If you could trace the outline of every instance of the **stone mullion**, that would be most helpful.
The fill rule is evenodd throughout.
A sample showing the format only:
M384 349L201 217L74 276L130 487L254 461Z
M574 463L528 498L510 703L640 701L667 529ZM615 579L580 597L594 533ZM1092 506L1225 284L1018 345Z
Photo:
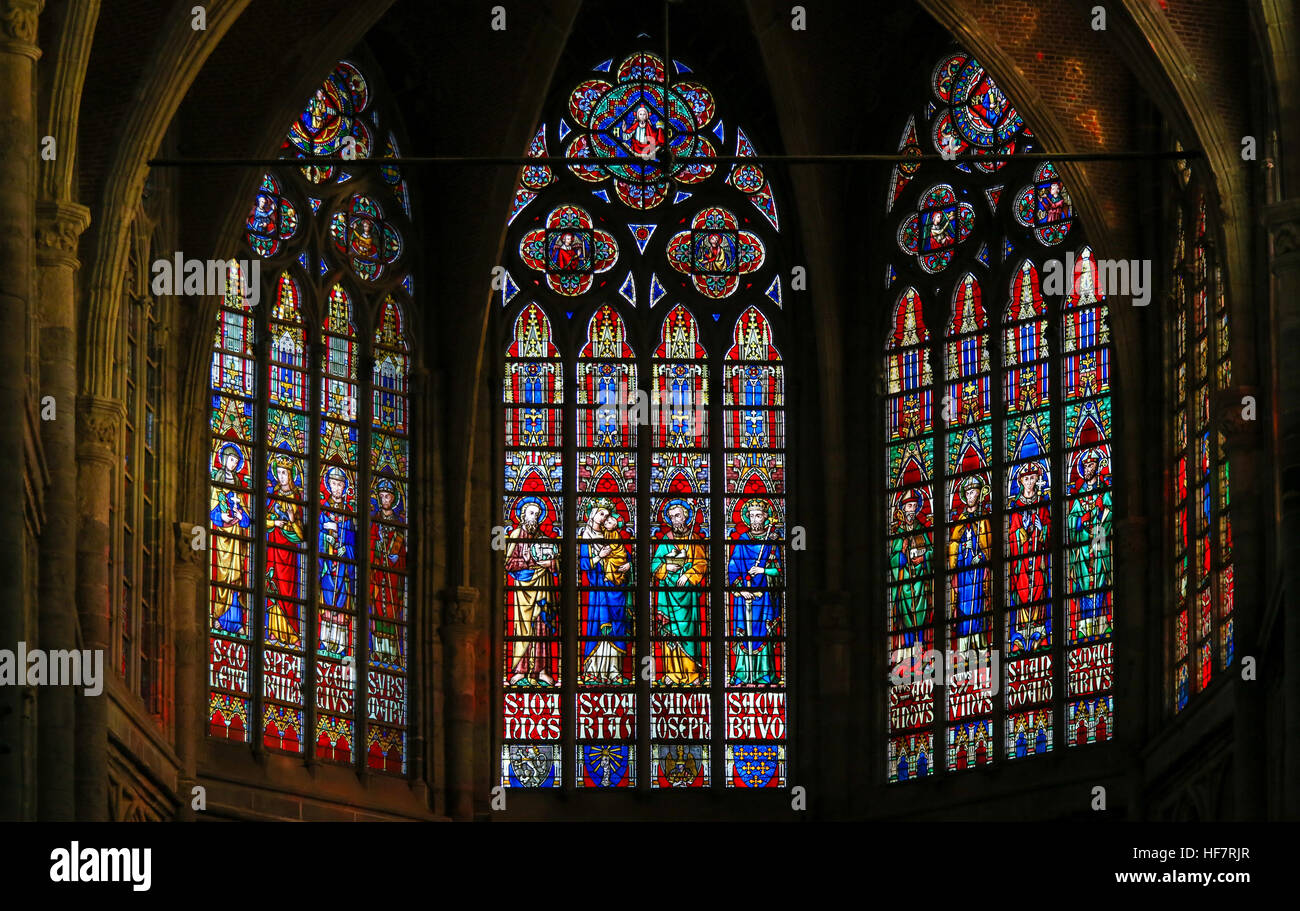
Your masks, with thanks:
M254 367L254 438L257 442L251 448L250 494L252 513L248 551L253 576L245 620L249 633L250 708L247 728L255 756L264 752L265 712L265 612L266 586L265 569L267 556L266 529L268 444L266 434L269 400L270 353L272 327L269 307L265 310L269 317L256 324L252 356ZM249 276L241 275L239 281L248 282ZM265 298L267 289L263 287L259 291Z
M356 769L363 778L368 774L367 751L369 720L367 678L369 667L369 633L371 621L370 586L371 567L370 526L371 518L369 504L373 393L372 383L374 363L373 334L368 333L356 343L361 350L356 378L358 437L356 472L356 538L355 547L357 580L354 598L357 630L354 643L356 743ZM316 656L310 659L311 680L315 681ZM408 410L408 432L410 427ZM407 650L409 667L409 645Z
M634 674L637 705L637 738L631 749L636 762L637 778L631 785L640 792L649 791L651 779L654 687L643 671L643 663L648 656L653 664L652 628L654 612L652 601L655 595L650 583L649 568L653 551L651 475L652 471L652 430L635 422L630 422L629 431L635 444L634 455L636 466L636 496L638 518L635 556L636 580L633 621L635 633ZM637 399L636 393L644 392L647 404L655 394L653 330L646 333L636 360L637 381L630 390ZM620 408L629 408L627 396L620 396Z
M304 486L306 529L303 567L307 575L304 602L301 607L299 625L303 654L303 727L304 759L309 768L316 766L317 722L315 669L319 646L318 642L320 602L320 492L322 463L320 442L324 419L325 379L323 360L325 353L324 333L313 339L312 327L324 323L309 317L302 320L306 357L303 365L307 468ZM309 305L304 312L317 313ZM354 729L352 741L355 749L356 733ZM327 299L322 309L327 310L329 304Z
M53 397L56 419L41 421L41 434L49 475L40 553L39 614L39 644L44 649L77 649L76 579L77 569L76 351L75 271L80 267L76 256L79 237L89 222L89 209L72 203L40 202L37 208L37 258L40 313L40 397ZM75 817L74 769L68 758L75 755L75 691L68 687L43 687L37 697L41 722L38 729L38 814L42 820L69 820Z
M941 331L930 330L930 341L921 344L921 356L928 359L930 365L932 397L930 426L925 433L934 440L931 463L932 569L932 608L933 648L941 654L937 661L945 661L950 625L955 621L950 617L947 592L952 573L947 560L950 519L946 490L949 478L946 454L951 432L948 420L935 420L934 405L941 403L946 391L944 353L945 333ZM945 743L948 691L947 664L935 670L942 675L943 683L934 682L931 697L933 717L929 727L932 737L929 772L931 776L940 776L946 769L947 752ZM942 308L935 305L930 308L931 315L937 310L941 316L936 325L946 328L947 320L942 318ZM927 327L936 321L926 319ZM922 669L925 662L923 649Z

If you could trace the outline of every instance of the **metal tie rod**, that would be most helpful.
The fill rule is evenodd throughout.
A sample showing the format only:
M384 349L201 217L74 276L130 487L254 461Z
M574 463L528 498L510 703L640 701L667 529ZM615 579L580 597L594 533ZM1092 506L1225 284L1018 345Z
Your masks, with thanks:
M800 165L870 163L915 164L944 161L953 164L974 164L1004 161L1102 162L1107 161L1184 160L1204 158L1202 150L1176 150L1172 151L1131 151L1096 153L1013 153L966 156L875 154L860 153L795 155L761 154L750 156L685 156L643 160L644 167L684 164L777 164ZM281 167L336 166L347 168L417 166L490 166L583 165L598 167L638 165L637 158L607 158L564 156L522 157L464 156L410 156L346 159L323 156L310 156L299 158L155 158L147 162L150 168L177 167Z

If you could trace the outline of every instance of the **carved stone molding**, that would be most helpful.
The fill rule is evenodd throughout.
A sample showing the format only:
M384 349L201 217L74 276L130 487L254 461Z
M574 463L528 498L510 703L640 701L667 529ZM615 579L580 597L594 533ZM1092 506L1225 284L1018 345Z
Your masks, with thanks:
M207 553L206 549L195 549L192 543L196 540L194 530L204 531L203 527L189 522L181 521L174 524L175 540L175 573L193 574L197 577L206 568L205 557Z
M40 50L36 43L38 17L44 6L44 0L0 0L0 52L21 54L35 60L40 57Z
M78 400L78 412L77 455L79 460L99 461L112 466L115 462L118 436L125 417L125 406L121 401L104 397L82 395Z
M1274 270L1281 268L1300 268L1300 199L1291 199L1263 208L1263 220L1269 236L1270 264Z
M475 625L479 593L476 588L467 586L460 586L453 590L447 590L442 593L442 599L444 603L443 614L443 625L450 627L469 627Z
M36 247L37 261L42 265L64 265L75 269L80 265L76 255L80 238L90 222L90 210L80 204L50 201L42 201L37 203Z
M1258 387L1239 385L1216 391L1213 398L1212 407L1218 430L1224 434L1227 445L1231 446L1246 438L1254 446L1254 438L1259 434L1260 418L1258 413L1260 408L1260 399ZM1243 415L1244 406L1242 400L1248 396L1254 398L1255 419L1247 420Z
M109 786L107 790L109 820L115 822L160 822L167 821L166 817L159 815L158 809L151 805L151 801L131 782L110 768L109 773Z

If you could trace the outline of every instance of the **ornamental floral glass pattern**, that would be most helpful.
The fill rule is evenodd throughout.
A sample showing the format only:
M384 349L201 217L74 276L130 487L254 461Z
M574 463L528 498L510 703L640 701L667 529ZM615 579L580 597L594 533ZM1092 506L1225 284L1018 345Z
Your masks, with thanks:
M902 162L894 166L885 201L896 243L884 277L889 305L884 350L886 649L888 658L886 778L891 782L911 781L1044 754L1058 748L1107 740L1113 735L1111 418L1107 313L1091 248L1079 241L1082 234L1067 190L1051 162L980 161L981 156L1034 150L1035 138L1014 106L977 59L957 50L943 57L930 74L923 104L907 118L898 151L909 158L922 154L925 141L950 162Z
M211 367L209 697L209 736L283 752L405 775L408 759L407 659L411 581L407 562L411 436L409 326L411 277L403 269L410 191L396 168L350 175L341 164L278 170L265 176L246 222L246 249L268 266L269 278L257 288L242 267L232 267L217 321ZM339 154L348 144L367 157L382 122L367 82L355 63L339 63L312 97L285 139L284 157ZM342 196L326 185L350 184ZM397 148L389 132L386 148Z
M556 101L560 116L537 130L526 154L534 159L556 148L585 160L567 167L538 162L522 168L509 216L511 263L499 283L503 315L504 562L499 780L505 787L531 789L777 788L788 784L786 698L789 679L785 362L780 346L783 268L775 197L762 166L745 160L730 166L667 162L667 153L713 157L729 138L712 93L681 63L640 51L602 63ZM732 126L734 155L756 157L750 137ZM707 192L708 206L686 202Z

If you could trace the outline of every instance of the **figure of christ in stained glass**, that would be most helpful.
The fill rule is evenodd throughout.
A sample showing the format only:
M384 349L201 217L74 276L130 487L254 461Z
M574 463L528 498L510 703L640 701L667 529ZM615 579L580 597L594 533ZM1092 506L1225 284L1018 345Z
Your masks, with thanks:
M664 656L662 682L671 685L696 685L702 682L704 670L700 663L699 644L702 594L708 569L707 555L703 543L689 541L694 510L686 501L678 499L671 502L663 512L671 524L657 540L650 569L655 582L654 619L657 634L666 638L661 644Z
M322 506L319 517L320 597L323 606L320 615L319 643L324 652L343 658L350 650L351 642L348 612L352 608L355 589L355 545L356 530L354 518L341 511L347 508L347 473L341 468L333 465L325 473L329 497Z
M1070 547L1067 565L1069 591L1079 593L1079 623L1075 638L1097 636L1107 633L1110 592L1105 587L1110 584L1112 560L1110 536L1111 496L1107 481L1100 471L1104 457L1098 449L1088 449L1078 456L1079 479L1073 492L1074 498L1067 516L1068 543Z
M898 616L903 629L902 644L908 648L920 648L922 639L919 630L930 621L931 607L929 602L927 581L930 573L928 536L929 520L920 514L921 500L916 491L906 491L894 512L891 534L896 536L891 545L891 566L893 579L898 583L897 596Z
M959 651L987 647L986 623L977 617L988 609L988 550L991 540L990 524L986 514L987 490L981 478L971 476L961 483L961 506L952 526L948 549L948 565L953 574L951 579L953 612L951 619L956 619L957 647Z
M590 683L622 684L631 682L624 671L627 644L631 635L629 603L631 593L626 587L632 578L632 560L629 548L620 535L620 520L614 503L605 497L589 504L587 521L580 531L578 552L580 583L584 588L584 619L582 653L583 677Z
M391 478L381 478L376 485L379 506L373 511L370 526L370 544L372 572L371 589L371 606L375 617L374 636L375 651L382 660L390 664L397 663L400 657L398 622L403 619L405 604L404 573L406 569L406 535L404 530L392 524L404 522L404 509L400 503L398 486Z
M554 572L558 562L558 546L538 539L553 536L545 533L541 524L545 517L545 504L535 496L523 497L517 507L518 526L508 529L505 568L509 580L508 601L514 635L524 637L551 636L557 605L550 604L555 586ZM536 639L517 639L511 643L510 685L533 683L549 686L556 683L550 673L545 643Z
M271 642L296 647L299 643L299 619L293 599L301 598L299 574L300 568L299 550L306 539L303 512L300 503L302 492L295 480L296 463L292 457L278 454L271 459L276 482L272 492L277 499L270 500L267 520L267 591L268 595L267 636Z
M742 516L747 529L736 536L741 543L734 545L728 567L728 585L741 589L731 592L733 633L738 636L751 637L735 644L736 660L730 685L763 684L777 683L772 647L765 637L779 633L779 600L769 588L769 579L779 579L781 574L781 547L772 542L780 538L780 530L770 501L754 498L745 505Z
M1036 651L1040 644L1051 642L1051 605L1042 603L1048 596L1049 557L1046 551L1050 529L1050 510L1044 501L1042 464L1030 462L1021 466L1016 473L1019 492L1011 504L1007 550L1010 561L1009 586L1011 603L1018 606L1010 639L1010 652Z
M662 120L658 116L653 116L646 105L638 105L634 111L627 112L622 121L614 126L613 132L626 143L631 153L636 156L653 158L658 148L663 147L665 138Z

